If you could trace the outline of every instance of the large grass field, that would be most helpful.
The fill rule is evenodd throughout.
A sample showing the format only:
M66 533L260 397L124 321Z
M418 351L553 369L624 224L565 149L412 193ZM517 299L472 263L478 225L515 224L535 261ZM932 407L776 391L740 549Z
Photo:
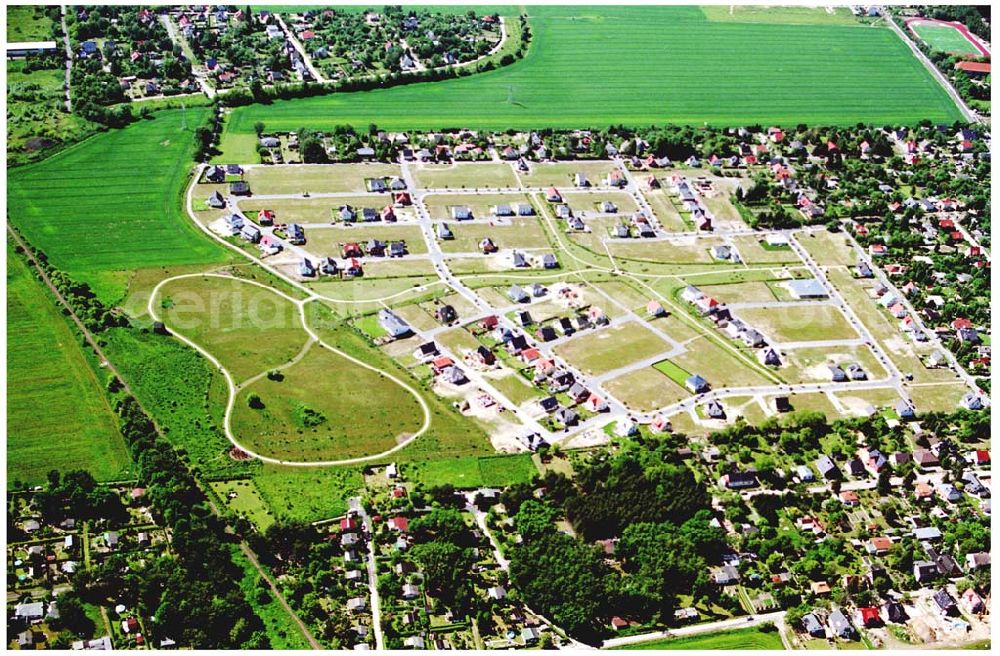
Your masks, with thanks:
M367 125L374 120L383 129L436 129L454 127L493 129L555 127L596 127L610 124L647 125L652 123L721 124L778 123L836 124L913 122L925 118L946 123L961 118L957 108L900 39L889 28L846 24L790 24L709 20L700 8L689 6L655 7L529 6L534 42L525 58L497 71L463 78L356 93L344 93L237 108L227 123L223 151L232 138L252 134L255 121L264 121L268 130L295 130L303 126L328 130L339 124Z
M356 366L339 355L316 345L301 361L282 371L283 379L263 378L246 387L237 397L232 419L232 429L238 440L258 453L284 460L305 461L333 460L369 455L392 448L403 438L417 432L423 423L423 415L417 400L399 385L379 374ZM259 395L264 408L254 409L248 403L250 393Z
M267 370L287 363L301 351L308 339L294 304L271 291L233 279L214 277L172 279L161 287L156 300L158 312L167 326L204 347L228 369L238 383Z
M183 212L181 192L187 181L194 149L192 131L207 116L208 108L190 108L185 112L173 110L156 113L156 118L140 121L126 128L99 134L39 163L8 171L8 217L33 245L44 251L56 266L93 285L100 296L114 300L123 291L120 281L109 282L108 272L162 265L220 261L228 257L222 248L200 234Z
M678 638L668 638L632 644L620 649L662 650L780 650L785 649L778 631L763 632L754 627L747 628Z
M46 289L32 274L23 260L7 247L7 475L8 486L17 481L33 484L43 483L49 470L87 469L99 480L115 480L128 472L130 459L117 427L117 420L97 378L78 342Z

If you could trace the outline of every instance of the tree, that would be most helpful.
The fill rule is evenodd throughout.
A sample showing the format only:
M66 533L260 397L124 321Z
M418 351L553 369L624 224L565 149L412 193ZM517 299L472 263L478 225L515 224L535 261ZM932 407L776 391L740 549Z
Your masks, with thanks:
M254 131L259 138L263 133L266 125L262 121L258 121L254 123Z

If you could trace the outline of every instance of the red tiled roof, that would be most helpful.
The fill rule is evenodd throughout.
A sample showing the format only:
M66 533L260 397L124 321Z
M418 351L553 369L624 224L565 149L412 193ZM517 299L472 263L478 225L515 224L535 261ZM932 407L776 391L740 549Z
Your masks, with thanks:
M991 74L991 64L988 62L961 61L956 63L955 67L968 73L974 73Z

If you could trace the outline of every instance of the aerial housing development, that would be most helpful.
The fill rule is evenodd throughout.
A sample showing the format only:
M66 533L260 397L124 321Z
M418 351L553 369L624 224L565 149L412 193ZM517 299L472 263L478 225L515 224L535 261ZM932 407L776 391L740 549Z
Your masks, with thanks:
M8 647L14 649L900 649L989 648L991 625L991 176L989 7L973 6L294 7L120 6L15 6L8 9L7 486ZM641 75L620 63L639 45L650 59ZM799 43L777 69L760 56ZM693 67L718 77L710 86L679 72Z

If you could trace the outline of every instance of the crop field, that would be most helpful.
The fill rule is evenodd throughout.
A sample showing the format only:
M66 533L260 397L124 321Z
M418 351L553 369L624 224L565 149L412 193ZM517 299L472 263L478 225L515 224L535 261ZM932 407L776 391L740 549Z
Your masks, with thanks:
M32 274L25 263L7 247L7 473L8 488L15 480L33 485L44 483L48 471L55 469L63 472L74 469L87 469L99 480L114 480L128 473L131 462L118 429L117 419L96 376L80 346L48 291Z
M811 303L804 303L798 306L787 306L767 308L754 308L742 309L737 312L738 316L771 338L779 342L819 341L842 339L857 339L859 336L840 309L834 306Z
M251 193L255 195L310 193L369 192L366 179L400 176L399 166L379 163L367 163L363 164L319 165L310 164L270 166L254 166L246 169L245 178L250 184ZM384 206L390 196L384 194L385 201L379 207Z
M617 326L613 326L580 336L558 346L553 349L556 354L563 358L586 374L597 375L605 373L626 365L670 350L672 345L652 331L636 322L630 322Z
M102 272L162 265L222 261L230 257L222 248L200 233L185 215L181 205L181 191L186 183L193 152L192 126L200 123L208 110L204 108L189 108L184 115L178 111L159 112L155 118L97 135L39 163L13 169L8 172L8 216L32 244L44 251L55 265L79 279L91 283L101 295L113 298L123 290L118 286L111 292L103 284Z
M232 428L239 441L258 453L285 460L303 461L340 459L374 454L393 447L399 440L417 431L422 425L423 415L416 399L400 386L380 374L358 367L332 351L315 346L299 362L282 370L280 379L262 378L247 386L238 394L233 412ZM249 395L258 395L261 407L251 407Z
M228 369L237 383L291 360L305 346L308 336L302 327L296 307L289 301L268 290L233 279L214 277L197 277L170 281L160 288L158 306L164 322L170 330L178 332L204 347Z
M958 109L901 40L888 28L854 24L786 24L708 20L699 7L604 7L598 12L583 6L531 6L527 8L535 39L525 59L489 73L427 84L416 84L356 93L343 93L236 108L227 124L221 148L234 136L252 134L255 121L264 121L269 130L332 129L336 124L368 125L375 116L380 128L394 130L464 127L475 129L536 129L540 127L596 127L610 124L647 125L656 123L711 124L834 124L914 122L924 118L943 123L960 119Z
M414 169L413 174L420 188L447 188L451 189L474 188L518 188L518 181L510 164L505 163L486 162L482 163L457 163L449 165L436 165L426 164Z
M778 631L763 632L756 628L751 627L742 629L675 638L668 638L632 644L620 649L670 650L783 650L784 646Z
M962 33L959 29L952 25L917 21L908 27L922 40L935 51L965 56L977 57L982 56L980 52Z

